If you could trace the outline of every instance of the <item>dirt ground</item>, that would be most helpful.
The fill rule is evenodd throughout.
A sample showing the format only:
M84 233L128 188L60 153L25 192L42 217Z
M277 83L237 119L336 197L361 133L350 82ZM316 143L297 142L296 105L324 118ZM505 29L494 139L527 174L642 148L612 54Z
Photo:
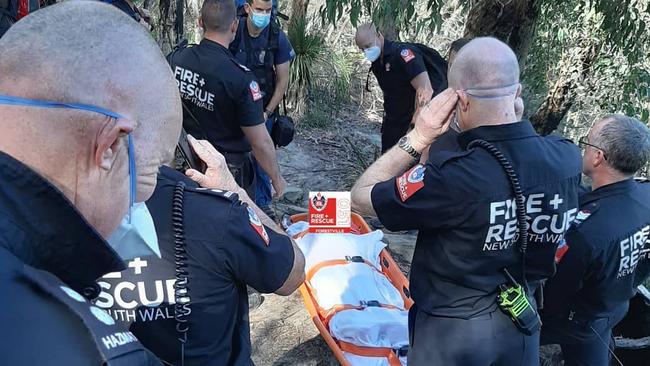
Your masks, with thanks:
M336 118L330 127L324 129L301 131L292 144L279 150L279 161L281 169L291 188L295 188L283 202L275 204L276 213L295 213L307 208L306 197L309 191L337 191L348 190L356 177L372 162L380 147L379 124L356 117ZM250 312L253 359L257 366L274 365L298 365L321 366L338 364L309 317L300 294L296 292L292 296L284 297L273 295L265 295L265 299L261 306ZM416 235L394 235L387 235L390 248L396 250L395 258L405 270L409 269Z
M274 204L275 212L280 216L284 213L292 214L305 211L308 191L340 191L349 190L355 179L375 158L380 146L379 123L356 117L353 111L346 111L347 118L338 118L326 129L302 130L291 145L278 151L279 161L284 177L292 188L286 198L281 202ZM318 366L338 365L338 363L311 320L306 310L299 291L288 297L282 297L275 295L266 295L263 304L250 312L251 339L253 352L253 360L257 366L295 365ZM415 244L416 233L395 233L385 232L385 237L389 243L389 249L404 273L408 274ZM556 349L542 350L543 356L542 366L550 366L561 365Z

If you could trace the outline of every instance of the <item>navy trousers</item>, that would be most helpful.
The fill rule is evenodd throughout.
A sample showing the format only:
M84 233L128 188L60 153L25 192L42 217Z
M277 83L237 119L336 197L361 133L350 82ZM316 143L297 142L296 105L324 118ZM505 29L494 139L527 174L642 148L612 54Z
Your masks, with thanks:
M410 349L408 355L408 366L494 366L539 365L539 332L532 336L527 336L520 332L509 318L498 309L491 313L469 319L438 317L429 315L413 306L409 313L409 327Z

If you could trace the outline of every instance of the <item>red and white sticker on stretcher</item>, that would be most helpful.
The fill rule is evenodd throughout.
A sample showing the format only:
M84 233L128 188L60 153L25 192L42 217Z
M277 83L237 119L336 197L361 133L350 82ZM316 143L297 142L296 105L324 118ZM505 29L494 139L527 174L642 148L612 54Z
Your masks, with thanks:
M309 233L349 233L351 230L351 199L350 192L309 192Z

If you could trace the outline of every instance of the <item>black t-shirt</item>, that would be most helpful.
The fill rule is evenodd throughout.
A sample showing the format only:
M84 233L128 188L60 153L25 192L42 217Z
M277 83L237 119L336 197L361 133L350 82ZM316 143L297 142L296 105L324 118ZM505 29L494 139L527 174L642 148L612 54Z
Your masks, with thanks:
M609 318L610 326L615 325L626 313L629 300L636 292L635 288L647 278L650 265L648 258L650 250L650 184L637 182L631 179L601 187L580 197L580 211L567 234L566 239L558 249L556 259L559 263L556 275L547 281L545 288L544 320L550 325L556 322L569 323L569 317L586 323L594 321L599 318Z
M385 118L389 123L410 125L415 108L415 101L416 91L411 84L412 80L423 72L427 71L422 57L417 49L409 45L386 40L384 45L383 56L372 63L371 70L376 77L384 95L384 104Z
M137 258L129 262L126 271L106 275L98 282L103 289L95 305L107 310L118 322L131 323L130 329L147 348L166 361L180 366L180 345L174 317L175 291L174 237L172 229L172 210L173 192L178 181L186 181L183 203L183 215L187 270L189 274L188 288L190 300L189 328L185 356L185 365L250 365L251 348L249 333L247 284L262 293L270 293L279 289L288 277L293 265L294 256L290 239L262 226L257 217L247 205L241 202L236 194L199 188L181 174L167 167L162 167L155 192L147 204L155 222L162 259L154 257Z
M390 230L419 230L411 271L411 291L419 310L438 316L468 318L495 310L498 286L507 282L501 269L506 268L521 282L521 258L516 245L517 222L514 210L512 189L502 167L490 153L480 147L467 150L468 143L476 139L484 139L497 147L516 169L525 196L530 225L526 277L531 285L554 274L554 255L569 223L577 213L578 200L577 191L581 176L581 160L579 150L572 142L556 137L540 137L528 121L505 125L480 127L461 133L458 137L460 151L435 150L425 166L418 165L401 176L378 184L372 189L372 204L381 222Z
M175 75L182 99L189 112L184 109L184 127L189 134L206 138L221 152L237 153L251 151L251 147L243 132L242 127L255 126L264 123L262 102L263 96L258 83L254 79L253 75L247 68L236 61L228 49L217 43L204 38L199 45L178 50L168 56L168 60ZM192 116L198 120L199 128Z

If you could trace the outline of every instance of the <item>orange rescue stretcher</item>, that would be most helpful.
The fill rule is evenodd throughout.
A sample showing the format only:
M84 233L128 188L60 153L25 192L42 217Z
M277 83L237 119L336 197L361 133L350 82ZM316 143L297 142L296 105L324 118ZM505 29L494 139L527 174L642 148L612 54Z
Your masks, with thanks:
M310 281L316 271L326 266L347 264L347 260L321 262L308 271L305 281L300 287L300 291L311 319L339 362L344 366L350 366L350 362L344 356L344 352L366 357L386 357L390 366L401 366L398 356L394 350L389 348L369 347L362 347L334 339L329 330L329 321L337 312L348 309L361 308L353 305L341 305L328 309L321 308L315 298L313 289L310 285ZM405 309L409 310L413 303L409 289L409 282L387 250L383 249L380 254L381 271L398 291L404 301ZM352 222L351 233L360 235L370 233L371 229L360 215L352 213ZM291 216L291 222L308 221L308 214L299 214ZM380 306L390 308L395 306L378 304ZM306 233L301 233L296 238L302 237Z

